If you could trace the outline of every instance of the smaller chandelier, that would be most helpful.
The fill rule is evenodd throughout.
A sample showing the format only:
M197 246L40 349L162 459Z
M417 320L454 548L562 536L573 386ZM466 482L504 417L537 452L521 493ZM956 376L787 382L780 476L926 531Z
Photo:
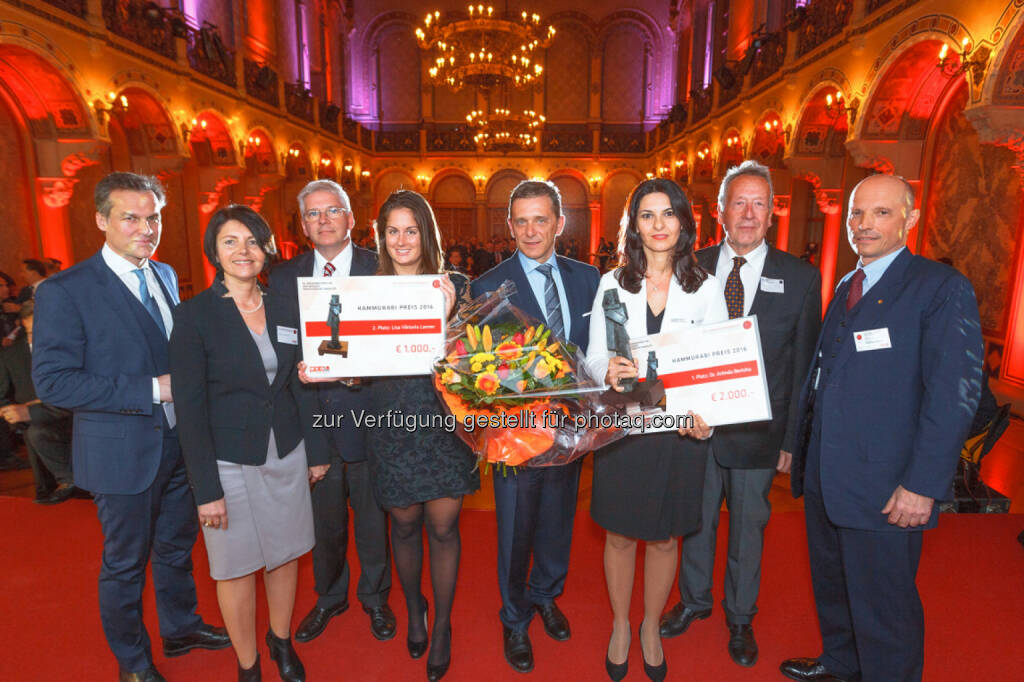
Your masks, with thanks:
M474 142L491 151L499 151L530 150L536 147L538 135L546 120L544 116L532 110L525 110L520 114L513 113L509 109L497 108L488 116L485 111L475 110L466 116L468 126L475 131Z
M431 52L433 65L429 69L430 78L435 85L445 85L455 90L467 85L485 89L501 84L523 87L539 81L543 73L543 66L535 54L538 48L547 48L556 32L553 26L541 26L540 16L523 11L519 16L508 13L496 15L492 6L469 5L468 17L447 18L442 22L439 10L426 15L424 27L415 29L418 43L423 50Z

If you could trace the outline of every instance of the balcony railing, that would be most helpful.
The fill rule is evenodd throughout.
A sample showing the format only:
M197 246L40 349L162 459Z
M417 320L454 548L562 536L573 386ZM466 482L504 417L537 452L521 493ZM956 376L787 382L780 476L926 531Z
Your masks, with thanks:
M543 152L562 153L587 154L593 153L593 137L591 132L585 124L547 124L542 133L542 148Z
M294 116L310 123L314 123L314 101L310 92L300 83L286 83L284 87L285 93L285 102L288 113Z
M56 7L81 18L85 18L86 14L86 0L45 0L46 3Z
M245 89L249 95L276 108L280 106L278 91L278 75L272 68L267 65L245 58L244 63Z
M187 52L190 66L196 71L230 87L236 87L237 81L234 51L225 48L218 29L211 25L207 25L198 30L189 27L187 37Z
M418 129L409 129L407 130L377 131L375 141L375 151L382 152L414 152L419 150L419 133Z
M783 30L766 36L754 59L751 71L750 85L755 85L774 75L782 68L785 59L786 45L786 34Z
M601 127L600 142L600 152L605 153L644 153L646 140L644 131L628 125L624 126L606 125Z
M439 125L427 130L426 141L428 152L476 152L476 144L473 138L473 134L468 131L464 125ZM380 144L380 139L378 135L378 148Z
M320 128L336 136L339 130L338 125L338 119L342 110L336 105L329 102L320 102L319 119Z
M867 13L870 14L881 8L886 5L891 3L894 0L868 0L866 8Z
M697 123L707 117L711 111L712 103L712 89L710 87L692 91L691 95L693 103L693 123Z
M797 49L797 57L801 56L811 51L831 38L839 34L847 25L852 11L852 0L813 0L805 7L805 14L799 29Z
M117 35L133 43L157 53L171 60L175 60L177 56L173 32L165 10L152 2L143 2L139 0L102 0L103 17L108 30Z

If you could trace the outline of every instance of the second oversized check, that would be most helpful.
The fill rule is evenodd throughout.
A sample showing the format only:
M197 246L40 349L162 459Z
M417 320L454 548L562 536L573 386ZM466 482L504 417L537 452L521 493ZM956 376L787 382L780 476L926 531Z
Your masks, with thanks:
M445 305L439 275L327 278L298 278L298 292L302 333L302 349L309 376L323 378L422 375L431 373L434 359L443 354Z
M689 411L699 415L711 426L769 420L772 416L756 317L743 317L723 322L682 328L631 340L632 353L639 363L639 376L645 376L648 354L654 350L658 363L657 369L666 391L665 415L684 415ZM657 419L646 431L660 430Z

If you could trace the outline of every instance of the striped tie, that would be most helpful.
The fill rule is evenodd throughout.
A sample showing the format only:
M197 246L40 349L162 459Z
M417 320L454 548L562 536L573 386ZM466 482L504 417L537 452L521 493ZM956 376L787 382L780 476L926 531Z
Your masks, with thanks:
M324 267L323 273L324 277L331 277L337 268L331 262L327 262Z
M139 281L140 293L140 299L146 309L160 330L164 337L167 337L166 327L157 303L152 295L150 294L144 270L140 268L133 271Z
M743 316L744 306L744 288L739 273L741 266L745 264L747 260L739 255L734 258L734 265L727 278L724 291L729 317L731 319Z
M537 267L537 270L546 278L544 297L547 321L554 337L565 340L564 326L561 303L558 291L553 277L552 266L546 263Z

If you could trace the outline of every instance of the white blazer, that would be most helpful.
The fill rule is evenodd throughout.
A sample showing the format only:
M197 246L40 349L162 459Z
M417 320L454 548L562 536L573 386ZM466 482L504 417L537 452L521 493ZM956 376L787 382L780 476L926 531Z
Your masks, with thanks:
M642 280L640 292L633 294L623 289L615 277L615 270L603 275L590 314L590 334L586 362L587 370L596 381L602 384L607 373L610 356L607 346L606 324L603 306L604 291L611 289L618 289L620 301L626 304L628 318L625 327L630 339L647 336L647 304L646 279ZM729 319L723 291L718 279L710 274L695 293L685 293L674 276L670 282L661 330L665 332L684 326L725 321Z

